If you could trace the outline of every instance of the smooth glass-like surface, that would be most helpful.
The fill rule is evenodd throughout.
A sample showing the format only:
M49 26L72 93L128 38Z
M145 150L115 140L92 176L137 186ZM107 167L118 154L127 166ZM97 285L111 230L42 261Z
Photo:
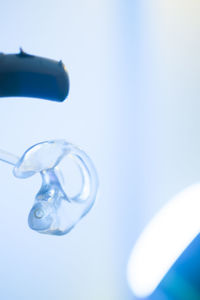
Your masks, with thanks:
M20 159L11 154L1 151L0 152L0 160L15 165L13 172L14 175L19 178L27 178L39 172L42 178L42 185L35 198L34 204L29 214L28 221L30 228L41 233L56 235L63 235L70 231L83 216L91 209L96 197L98 181L96 172L92 162L85 152L71 144L63 140L54 140L40 143L31 147L24 153ZM81 189L75 196L71 197L67 196L60 180L59 177L62 177L58 173L58 165L67 154L78 164L82 179L82 184Z

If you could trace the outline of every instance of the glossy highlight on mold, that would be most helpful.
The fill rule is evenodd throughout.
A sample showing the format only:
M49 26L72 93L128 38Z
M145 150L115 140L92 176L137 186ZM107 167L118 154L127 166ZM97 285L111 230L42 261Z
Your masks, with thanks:
M0 160L8 163L14 165L13 174L19 178L27 178L39 172L43 181L40 189L36 195L33 206L29 214L28 221L30 228L40 233L55 235L63 235L69 232L78 222L81 218L87 214L93 205L96 197L98 182L96 171L91 160L86 153L74 145L63 140L53 140L39 143L31 147L19 158L0 149ZM75 161L79 168L82 180L82 185L80 190L74 197L69 197L66 193L62 184L59 179L58 166L65 156L69 156Z

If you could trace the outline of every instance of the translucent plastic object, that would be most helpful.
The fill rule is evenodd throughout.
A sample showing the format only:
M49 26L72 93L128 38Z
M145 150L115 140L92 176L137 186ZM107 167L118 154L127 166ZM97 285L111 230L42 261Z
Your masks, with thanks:
M27 150L20 159L13 155L2 151L0 153L0 160L1 160L14 165L13 174L19 178L26 178L40 172L42 179L42 184L40 189L35 198L34 204L29 214L28 221L30 228L41 233L56 235L62 235L68 233L76 224L92 207L96 197L98 182L96 172L92 162L86 153L77 147L63 140L53 140L36 144ZM73 197L69 197L65 192L57 171L57 167L65 156L69 156L78 164L82 179L82 185L79 193Z

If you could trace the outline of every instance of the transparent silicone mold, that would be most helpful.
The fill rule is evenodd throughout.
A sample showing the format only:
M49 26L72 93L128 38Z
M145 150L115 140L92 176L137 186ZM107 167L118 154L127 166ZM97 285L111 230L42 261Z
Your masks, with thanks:
M0 160L8 163L14 165L13 174L19 178L26 178L32 176L37 173L40 173L42 180L42 184L40 189L36 195L33 206L29 214L28 221L30 228L40 233L55 235L62 235L68 233L77 223L80 219L86 215L93 205L97 193L98 181L95 168L90 158L84 151L70 143L63 140L53 140L39 143L31 147L19 158L13 155L3 151L0 151ZM63 184L58 173L58 168L65 156L68 156L75 161L79 168L82 180L81 189L76 195L71 197L66 194Z

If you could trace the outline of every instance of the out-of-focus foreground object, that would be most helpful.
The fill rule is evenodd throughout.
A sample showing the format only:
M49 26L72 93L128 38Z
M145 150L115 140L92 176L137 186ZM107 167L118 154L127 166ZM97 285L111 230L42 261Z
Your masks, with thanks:
M135 295L139 297L146 297L152 294L166 274L170 269L182 253L199 233L200 225L199 210L200 212L200 183L187 188L175 196L151 221L141 235L133 249L128 264L128 278L129 284Z
M25 53L21 48L20 53L16 54L8 54L0 53L0 97L29 97L40 98L60 102L64 101L68 94L69 90L69 79L68 74L62 61L56 61L54 60L36 56Z

